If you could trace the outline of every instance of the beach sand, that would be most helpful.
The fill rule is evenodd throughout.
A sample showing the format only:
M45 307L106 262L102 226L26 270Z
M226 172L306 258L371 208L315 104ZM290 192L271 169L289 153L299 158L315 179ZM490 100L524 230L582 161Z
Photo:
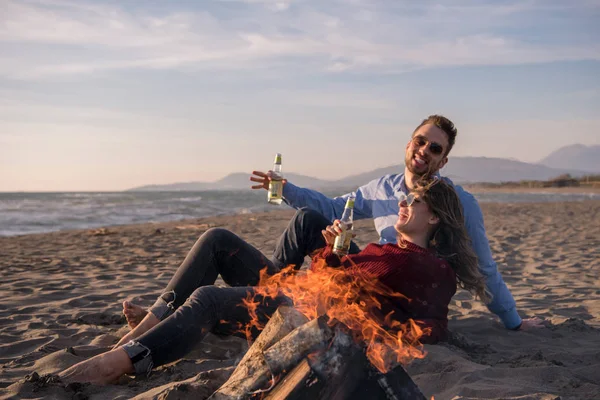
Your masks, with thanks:
M0 238L0 398L106 399L149 398L162 399L205 398L224 381L247 346L244 340L235 338L221 339L210 335L184 359L156 370L148 377L124 377L119 384L102 386L54 383L43 375L54 373L109 348L128 329L120 308L123 300L132 299L148 307L164 287L199 235L211 227L224 227L235 232L268 254L293 213L289 208L277 212L219 217L170 223L148 224ZM512 291L522 316L538 316L548 319L548 327L530 332L506 331L484 305L463 291L459 291L452 302L450 313L451 340L447 343L425 346L427 356L408 365L407 370L426 396L437 400L457 398L600 399L600 201L529 204L482 204L491 247L506 282ZM359 221L356 225L358 243L362 246L377 239L371 221Z

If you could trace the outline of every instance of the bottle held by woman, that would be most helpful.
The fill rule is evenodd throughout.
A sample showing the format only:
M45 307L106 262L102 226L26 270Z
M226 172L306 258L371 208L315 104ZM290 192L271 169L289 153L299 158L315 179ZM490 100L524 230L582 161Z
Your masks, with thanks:
M347 255L349 250L351 241L353 236L353 212L355 197L350 196L347 200L343 214L341 218L339 227L342 231L342 233L336 237L333 248L333 252L338 255L341 256Z

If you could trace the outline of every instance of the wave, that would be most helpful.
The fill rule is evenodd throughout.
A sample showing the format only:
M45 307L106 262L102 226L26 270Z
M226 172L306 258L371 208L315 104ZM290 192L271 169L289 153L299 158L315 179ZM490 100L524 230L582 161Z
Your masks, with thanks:
M246 214L285 209L287 206L275 207L266 203L266 197L263 191L228 191L214 192L207 191L186 193L178 192L66 193L0 193L0 236L10 236L31 233L39 233L75 229L84 229L140 223L163 222L223 215ZM481 202L536 202L600 200L600 193L538 193L483 193L474 195Z

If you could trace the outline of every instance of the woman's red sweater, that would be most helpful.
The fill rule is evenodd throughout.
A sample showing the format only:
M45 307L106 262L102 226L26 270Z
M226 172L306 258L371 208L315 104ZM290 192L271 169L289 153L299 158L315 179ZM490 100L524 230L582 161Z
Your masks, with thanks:
M341 258L334 254L330 246L324 248L313 257L313 265L320 260L324 260L331 267L343 267L350 271L357 270L377 278L379 282L395 292L404 296L396 298L387 298L382 311L386 314L391 311L394 319L404 322L410 318L422 328L427 328L428 333L423 335L420 340L423 343L434 343L447 337L447 322L448 306L456 290L456 274L446 261L439 258L432 251L409 242L404 242L405 247L401 247L396 244L369 244L359 254L352 254Z

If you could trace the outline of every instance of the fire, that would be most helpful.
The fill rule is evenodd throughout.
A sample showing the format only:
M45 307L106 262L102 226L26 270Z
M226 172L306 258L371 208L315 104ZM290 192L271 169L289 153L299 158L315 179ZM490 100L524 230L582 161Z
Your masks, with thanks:
M373 366L383 373L400 363L404 364L415 358L423 358L425 353L418 339L426 332L410 319L403 323L393 319L391 311L384 315L385 304L381 299L408 299L400 293L396 293L378 283L377 279L357 269L330 268L323 259L313 264L311 269L297 273L290 266L274 276L266 275L266 269L261 272L260 284L256 289L257 294L273 298L282 294L292 299L295 308L311 320L323 315L328 317L328 323L332 326L340 322L350 329L352 335L357 342L362 342L366 349L366 354ZM243 303L250 311L253 321L245 329L248 336L253 326L259 328L255 312L258 302L249 296Z

